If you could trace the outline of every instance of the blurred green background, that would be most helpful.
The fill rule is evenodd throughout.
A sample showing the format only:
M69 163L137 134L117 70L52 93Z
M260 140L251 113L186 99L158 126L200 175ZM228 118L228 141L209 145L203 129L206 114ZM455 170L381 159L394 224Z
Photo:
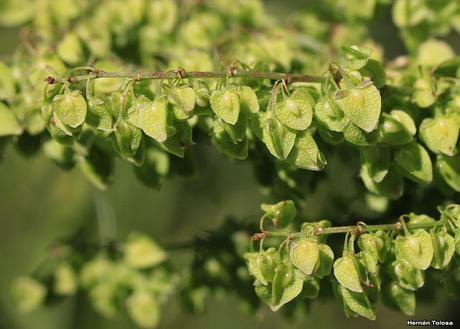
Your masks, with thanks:
M201 146L200 154L206 155L199 163L199 172L192 178L175 178L158 191L146 188L137 180L127 164L119 161L116 166L115 184L106 192L101 192L92 187L77 170L65 172L57 168L41 154L31 157L23 157L10 145L6 150L0 166L0 329L37 329L130 328L131 324L123 316L112 320L106 320L94 312L85 299L78 296L57 305L25 315L19 314L11 305L8 296L9 285L15 277L31 272L46 255L48 245L57 239L70 234L83 227L92 232L103 241L107 239L124 239L130 231L144 231L162 243L188 240L194 233L218 227L229 214L239 218L257 217L259 204L265 200L254 179L250 165L244 162L234 162L217 153L211 146ZM206 314L196 315L185 313L175 299L163 310L161 328L211 328L215 329L236 328L338 328L404 328L406 317L383 306L379 307L377 321L373 322L361 319L346 320L340 305L335 301L316 300L310 312L297 322L290 323L268 309L261 315L256 317L241 310L236 299L230 296L208 300ZM439 292L437 297L418 304L415 319L451 319L456 306ZM401 43L396 37L390 21L384 17L372 31L386 46L387 55L393 56L403 51ZM13 52L18 41L18 29L0 29L0 59ZM268 2L268 10L282 18L303 5L301 1L279 1ZM312 215L320 214L327 206L327 200L322 196L316 198L316 209L312 209ZM347 180L359 179L352 173L346 173L336 188L347 191ZM191 255L180 254L176 256L186 261ZM334 170L333 160L330 170Z

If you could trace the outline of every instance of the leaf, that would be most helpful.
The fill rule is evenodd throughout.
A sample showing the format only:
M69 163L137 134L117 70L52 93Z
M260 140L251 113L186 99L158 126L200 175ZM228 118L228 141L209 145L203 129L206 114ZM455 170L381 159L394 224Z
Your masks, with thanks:
M431 264L432 267L438 269L443 269L447 267L451 261L455 251L455 241L452 236L445 232L438 232L433 229L430 233L432 240L433 248L434 252Z
M190 87L177 87L173 88L169 91L168 98L173 110L175 115L178 120L185 120L190 118L192 112L195 106L196 98L195 91Z
M152 328L157 326L159 322L160 318L160 307L158 302L155 297L151 294L145 291L139 290L141 291L136 291L126 299L126 308L130 317L134 322L138 326L142 328Z
M13 283L11 290L11 295L13 302L16 306L21 312L28 312L32 311L40 306L44 302L47 292L46 288L43 284L36 280L32 278L26 277L18 277Z
M257 97L253 89L247 86L240 86L238 89L238 93L240 100L240 107L242 111L245 111L249 113L257 113L260 109Z
M311 124L313 115L313 110L314 102L312 98L309 93L305 90L301 89L296 89L289 97L281 102L277 103L275 107L275 114L279 121L288 127L295 130L304 130L308 128Z
M358 269L357 269L353 258L356 256L352 255L347 255L339 258L335 261L333 266L334 270L334 275L341 285L354 292L360 293L364 291L363 290L360 280Z
M404 179L392 166L387 174L381 182L375 182L372 178L368 166L362 166L360 174L362 180L364 184L369 191L374 193L380 195L393 199L397 199L401 197L404 191Z
M224 121L230 124L234 125L238 120L240 109L240 101L238 93L236 89L228 89L224 91L216 90L211 94L210 101L211 107L218 117Z
M159 264L163 262L167 259L167 255L163 249L155 242L151 238L146 235L137 233L131 233L128 238L125 245L123 247L124 260L128 266L137 269L143 269L152 267Z
M399 259L390 264L389 269L389 273L390 277L398 283L402 287L409 290L414 291L420 288L424 285L424 272L421 270L414 267L406 261L402 259Z
M289 284L285 285L283 289L277 293L277 297L274 303L271 304L270 307L273 311L277 311L285 304L291 301L301 293L303 285L303 280L300 278L294 275L294 277L290 280ZM272 288L275 287L275 280L277 279L275 274L275 277ZM273 297L273 289L272 291L272 299ZM280 272L276 272L278 273L283 274Z
M293 147L286 161L293 164L299 168L317 171L323 170L327 163L327 161L323 153L319 149L314 139L311 134L307 130L302 132L298 133Z
M313 271L319 258L319 249L318 244L316 240L308 239L303 239L293 244L290 250L290 259L293 265L301 271L306 275L310 275Z
M364 76L362 77L367 77L371 80L372 80L376 88L381 88L385 85L386 81L386 75L384 67L380 62L374 59L370 58L367 63L366 66L360 69L360 73Z
M429 267L433 257L433 246L430 234L424 230L420 230L415 233L408 236L398 236L395 241L395 246L397 254L397 259L402 259L416 268L421 270L425 270Z
M158 142L161 143L166 141L168 136L167 124L168 120L168 116L167 101L165 97L162 97L153 101L149 101L145 98L135 102L132 107L129 108L128 113L129 121L135 126L141 129L144 133Z
M59 295L67 296L72 295L77 291L78 287L78 279L74 269L67 263L61 263L56 269L54 275L54 292Z
M337 100L337 102L344 113L354 124L368 133L376 129L379 120L381 108L381 99L380 94L376 87L371 84L364 88L354 88L350 90L346 90L344 97Z
M315 109L314 114L317 121L323 126L328 129L336 132L340 132L344 130L344 129L350 121L350 120L343 112L334 100L329 97L324 97L315 105Z
M405 145L398 150L395 155L394 160L397 169L406 177L418 183L430 183L433 177L431 160L427 152L420 144L413 142Z
M451 188L457 192L460 192L460 154L450 157L443 155L438 155L436 163L436 169L439 174L442 178Z
M282 160L286 159L294 145L296 137L296 134L282 124L276 117L272 117L271 113L259 112L258 115L253 122L254 133L263 141L272 155Z
M455 155L457 151L456 146L458 140L460 125L456 118L447 116L441 116L434 118L427 118L422 121L419 128L419 134L421 139L429 149L435 153L442 153L449 156Z
M415 314L416 300L415 295L413 291L407 290L398 285L397 283L391 282L387 287L386 291L391 300L405 315L412 316Z
M54 112L60 121L67 126L74 128L78 127L83 124L85 120L87 111L87 105L85 99L81 95L79 91L75 90L76 91L69 92L62 95L55 96L53 100L53 106Z
M9 99L13 98L16 92L15 89L15 84L13 75L12 70L3 63L0 60L0 100L5 99Z
M375 306L371 305L368 300L363 293L359 293L348 290L345 286L340 286L340 291L345 304L354 312L370 320L376 320L375 311Z
M90 182L95 186L101 190L105 190L113 181L114 162L114 158L110 155L104 152L98 148L93 146L86 157L78 157L78 165L81 171Z
M239 160L245 160L248 156L248 140L243 140L235 143L230 136L224 129L221 125L215 124L213 131L212 141L221 152L230 157Z
M102 99L93 97L88 100L88 110L86 120L88 124L102 131L111 131L113 122L112 121L112 117L107 107L107 105Z
M21 134L23 130L22 128L19 124L11 109L10 109L5 105L6 104L0 103L0 136L19 135Z
M362 166L367 166L367 171L370 177L374 182L379 183L384 179L387 174L388 174L391 162L391 157L389 149L384 147L369 147L361 149L361 156Z
M278 228L284 228L290 224L296 218L297 212L294 202L291 200L287 200L272 204L262 204L261 208L265 213L265 215L272 219L273 225Z
M355 46L349 47L342 47L340 48L342 55L339 59L340 59L342 64L348 69L352 71L358 70L364 67L367 63L371 54L371 50L367 48L362 48Z
M413 140L413 136L415 135L415 125L411 117L406 113L402 111L398 110L393 110L390 114L384 113L382 115L382 120L379 126L378 130L378 134L379 142L390 145L399 145L406 144Z
M344 128L343 132L345 140L349 142L350 143L360 146L369 146L376 143L377 138L376 131L373 132L369 134L351 122L349 122L347 126Z
M331 271L333 265L334 259L334 254L331 248L326 244L320 244L318 245L319 251L319 258L316 264L313 275L318 278L321 279L324 277L329 275Z

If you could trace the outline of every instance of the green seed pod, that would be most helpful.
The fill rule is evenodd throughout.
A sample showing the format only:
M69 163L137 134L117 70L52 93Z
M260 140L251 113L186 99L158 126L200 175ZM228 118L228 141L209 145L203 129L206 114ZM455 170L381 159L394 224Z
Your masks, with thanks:
M234 125L238 120L239 115L240 111L240 101L237 89L232 88L224 91L217 90L213 92L210 98L210 102L212 110L214 111L219 118L228 123Z
M396 167L400 172L404 176L418 183L430 183L433 177L431 160L428 153L419 143L412 142L401 147L395 154L394 160Z
M457 119L452 116L441 116L443 117L429 118L424 119L420 126L420 137L421 139L429 149L435 153L441 153L450 156L455 155L457 151L456 146L459 134L460 125Z
M397 259L402 259L404 260L416 268L422 270L426 270L430 265L433 258L433 246L430 234L424 230L420 230L415 233L411 235L407 236L398 236L395 241L395 244Z
M128 266L137 269L142 269L152 267L161 263L167 259L167 254L151 239L146 235L134 233L129 236L126 243L123 248L124 258L125 261Z
M295 218L297 214L297 211L294 203L291 199L274 204L262 204L261 207L262 211L264 211L267 216L272 219L273 223L276 227L283 228L290 224Z
M414 292L403 288L395 282L391 282L390 284L385 287L385 293L389 302L406 315L411 316L415 315L416 300Z
M363 291L360 279L359 270L356 263L354 255L347 255L339 258L335 261L333 266L334 270L334 275L341 285L346 288L354 292L362 293Z
M392 262L388 267L388 272L391 278L396 282L402 287L409 290L414 291L420 288L424 285L424 272L414 267L409 263L402 259Z
M288 98L275 105L275 114L279 121L289 128L296 130L304 130L308 128L312 122L314 101L313 99L307 91L303 89L296 89Z
M78 288L78 283L76 274L73 268L67 263L61 263L56 269L54 275L54 292L59 295L66 295L66 296L74 294Z

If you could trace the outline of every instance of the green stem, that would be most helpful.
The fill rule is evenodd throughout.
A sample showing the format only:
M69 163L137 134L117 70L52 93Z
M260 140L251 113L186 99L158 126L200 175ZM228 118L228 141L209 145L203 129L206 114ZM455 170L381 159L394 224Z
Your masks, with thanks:
M403 231L402 223L399 222L390 224L366 225L367 226L360 225L332 227L322 227L315 231L315 235L343 234L356 232L359 230L360 233L373 232L381 230L386 231ZM407 223L406 226L409 229L421 229L442 226L446 224L444 221L438 221L434 223L423 223L413 224ZM292 238L300 238L301 235L300 232L272 231L268 232L268 237L285 237L289 235Z
M70 76L66 78L57 78L51 77L47 80L51 83L58 81L64 83L89 80L93 79L112 78L125 78L137 80L156 79L208 79L231 78L263 79L278 80L283 80L287 83L296 82L310 82L319 83L323 81L323 77L319 76L313 76L305 74L295 74L275 72L237 71L239 70L219 71L192 71L188 72L182 69L176 69L178 70L147 72L108 72L99 70L95 70L88 74L82 75Z

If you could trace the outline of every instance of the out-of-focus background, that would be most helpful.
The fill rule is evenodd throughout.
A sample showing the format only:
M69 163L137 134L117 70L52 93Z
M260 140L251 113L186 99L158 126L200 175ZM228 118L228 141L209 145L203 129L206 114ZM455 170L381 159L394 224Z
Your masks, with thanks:
M56 167L40 153L32 157L23 157L12 146L8 146L0 165L0 329L67 329L130 328L131 324L121 316L113 320L105 320L90 307L86 300L77 296L55 306L42 309L26 315L19 314L11 304L8 297L9 286L15 277L32 271L45 256L50 243L83 227L93 231L102 239L123 239L130 231L141 231L164 243L186 240L197 232L218 227L228 215L243 218L253 215L256 219L259 204L264 200L248 163L231 161L220 154L212 147L204 145L201 151L206 154L205 160L199 162L199 172L192 178L176 178L169 182L160 190L154 190L144 187L135 177L130 167L122 161L117 162L115 184L105 192L98 191L90 185L77 170L66 172ZM359 319L346 320L340 305L335 301L315 301L310 312L300 320L293 323L287 322L267 308L263 314L256 317L241 310L232 295L208 300L206 312L202 316L185 313L173 298L162 314L161 328L211 328L215 329L234 328L357 328L405 328L405 316L380 305L376 322ZM415 319L451 319L456 306L440 292L434 297L418 303ZM395 33L390 18L384 17L374 26L369 26L370 30L386 47L387 55L393 56L403 52L402 44ZM282 19L303 6L303 1L271 0L267 4L268 11ZM18 29L2 28L0 32L0 58L4 58L13 52L19 40ZM329 206L326 197L316 197L315 207L311 212L319 216ZM347 182L356 178L354 173L343 172L343 177L337 183L337 190L347 191ZM332 161L330 170L339 165ZM177 255L186 259L189 255Z

